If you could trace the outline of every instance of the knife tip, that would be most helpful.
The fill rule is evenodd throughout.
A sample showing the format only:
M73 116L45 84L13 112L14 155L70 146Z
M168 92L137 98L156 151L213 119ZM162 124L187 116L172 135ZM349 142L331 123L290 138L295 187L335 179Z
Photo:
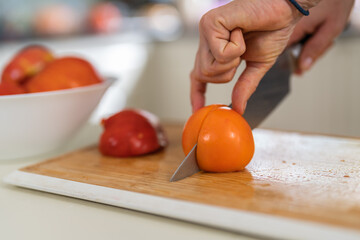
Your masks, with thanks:
M170 179L169 181L171 182L175 182L181 179L176 178L176 174L174 174Z

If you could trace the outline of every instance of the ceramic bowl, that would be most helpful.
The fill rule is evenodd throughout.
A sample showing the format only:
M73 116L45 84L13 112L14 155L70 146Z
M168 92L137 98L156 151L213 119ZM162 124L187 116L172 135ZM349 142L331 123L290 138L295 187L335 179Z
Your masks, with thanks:
M86 122L100 101L104 93L114 80L108 79L101 83L88 86L56 91L38 93L0 96L0 159L6 159L25 158L47 153L52 151L60 147L68 141Z

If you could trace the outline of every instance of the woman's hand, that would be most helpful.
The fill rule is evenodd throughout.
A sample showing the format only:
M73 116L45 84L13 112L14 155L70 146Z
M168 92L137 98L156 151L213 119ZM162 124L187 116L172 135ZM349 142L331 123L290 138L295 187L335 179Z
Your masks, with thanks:
M304 45L300 54L296 73L301 74L305 71L310 69L314 62L322 55L326 52L333 43L335 38L342 32L346 25L355 0L327 0L320 3L312 9L310 15L307 17L302 18L296 26L294 31L290 38L289 45L299 42L303 38L307 35L311 35L311 36Z
M193 112L205 105L205 101L206 83L225 83L231 81L235 74L237 68L242 60L246 60L246 67L239 78L233 89L232 97L233 109L241 114L245 111L247 101L255 90L260 81L265 74L272 66L287 45L290 37L297 21L301 19L301 14L286 0L235 0L224 6L211 10L203 16L199 24L200 40L198 51L196 57L194 68L191 73L191 99ZM310 1L310 0L297 1L307 9L316 4L319 0Z

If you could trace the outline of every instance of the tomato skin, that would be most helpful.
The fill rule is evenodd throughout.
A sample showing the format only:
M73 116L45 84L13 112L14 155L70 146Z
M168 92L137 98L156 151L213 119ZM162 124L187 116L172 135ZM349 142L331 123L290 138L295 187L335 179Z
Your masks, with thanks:
M37 92L41 92L50 91L73 88L83 86L85 86L102 82L102 80L89 62L83 59L75 57L63 57L55 60L49 64L40 72L25 83L25 87L30 93Z
M226 105L215 104L214 105L210 105L202 108L197 111L196 114L191 115L184 127L182 137L182 145L184 153L187 155L198 141L198 138L201 127L204 120L210 111L211 111L217 108Z
M251 161L254 151L254 142L251 129L243 117L239 114L227 107L221 107L209 113L204 121L198 138L197 159L200 168L205 171L212 172L230 172L243 170L247 164Z
M200 118L202 119L201 123L197 122L197 124L186 124L184 131L189 132L193 130L197 133L197 150L196 154L198 165L203 171L212 172L231 172L243 170L251 160L253 156L255 147L252 132L250 127L244 118L239 114L230 108L222 106L215 106L215 108L211 108L204 117L202 112L200 117L194 116L192 121ZM192 142L194 138L190 138L188 134L183 135L183 147L185 142ZM196 129L190 129L194 126L197 126L200 125L198 133ZM187 149L183 148L185 155ZM198 115L197 111L194 115Z
M155 116L142 110L124 110L102 121L105 130L100 138L99 149L103 155L117 157L129 157L138 156L154 152L166 146L167 142L165 134L160 126L161 125L153 125L154 123L148 118L150 114L154 119Z
M2 73L1 78L0 94L3 95L39 92L58 90L72 88L94 84L102 82L102 80L90 63L83 59L75 57L65 57L56 59L51 51L45 47L40 45L29 45L18 52L5 67Z
M24 83L28 78L35 75L43 69L46 65L54 60L54 56L50 50L43 46L37 45L31 45L24 48L17 53L5 67L2 74L2 82L11 82L15 83L20 84Z
M5 82L0 82L0 95L8 95L21 94L25 93L25 90L20 86L16 83L14 82L9 82L3 81Z

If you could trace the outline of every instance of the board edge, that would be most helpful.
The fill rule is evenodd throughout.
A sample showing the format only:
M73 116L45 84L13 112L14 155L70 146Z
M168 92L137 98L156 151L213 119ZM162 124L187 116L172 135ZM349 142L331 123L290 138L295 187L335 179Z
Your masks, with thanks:
M4 177L3 181L8 184L40 191L71 197L89 201L157 215L222 229L253 236L260 236L281 239L341 239L345 240L360 239L360 231L328 225L277 216L240 210L229 209L224 207L213 206L181 200L168 198L106 187L84 183L63 179L16 170Z

